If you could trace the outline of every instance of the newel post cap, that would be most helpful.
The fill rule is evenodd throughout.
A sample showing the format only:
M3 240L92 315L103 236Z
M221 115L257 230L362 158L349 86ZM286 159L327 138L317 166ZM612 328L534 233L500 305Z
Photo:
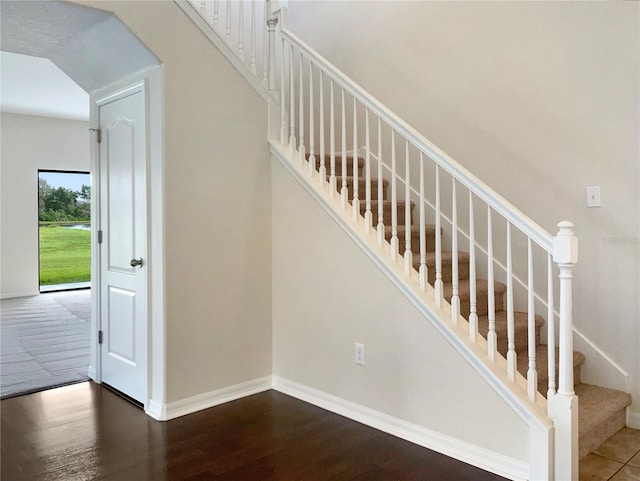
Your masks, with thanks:
M574 224L565 220L557 224L559 230L553 241L553 259L556 264L576 264L578 261L578 240L573 231Z
M278 22L278 17L276 16L272 16L274 17L270 17L267 21L268 30L271 31L275 31L275 28Z

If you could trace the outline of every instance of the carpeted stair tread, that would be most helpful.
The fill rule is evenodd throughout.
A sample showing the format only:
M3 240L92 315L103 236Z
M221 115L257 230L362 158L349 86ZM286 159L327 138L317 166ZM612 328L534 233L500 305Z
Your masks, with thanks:
M575 392L579 399L579 429L580 437L579 444L580 453L579 457L582 458L599 447L605 440L624 427L625 423L625 414L624 410L631 402L631 397L628 393L599 386L583 383L575 386Z
M519 353L528 350L528 315L526 312L514 311L514 331L516 344L515 351ZM506 355L508 347L507 330L508 332L507 321L507 312L503 310L495 311L495 327L498 344L497 349L502 355ZM486 340L488 331L488 315L483 315L478 317L478 331ZM544 324L544 317L535 315L536 333L536 344L539 344L540 329Z
M476 282L476 302L477 300L476 311L478 316L482 316L488 314L488 288L489 284L487 280L479 279ZM470 312L470 288L469 279L459 280L458 293L460 300L460 314L467 320ZM503 310L503 300L506 289L505 285L496 281L494 284L494 292L495 310ZM443 288L444 297L449 303L452 295L452 285L445 282Z
M434 225L430 224L425 224L425 238L426 242L425 245L427 253L435 251L435 236L436 230ZM415 256L420 254L420 225L413 224L410 231L412 245L411 249ZM405 229L404 225L398 225L398 236L401 247L405 245ZM392 234L392 227L386 224L384 228L385 232L385 237L387 241L390 241ZM377 218L374 214L374 227L377 223Z
M392 201L388 200L383 200L382 202L383 208L387 208L391 209ZM406 203L404 200L397 200L396 203L399 207L401 206L404 210L404 207ZM372 209L376 209L378 204L381 203L377 200L372 200ZM415 206L415 202L411 201L411 208L413 209ZM363 202L361 198L361 204L365 205L364 204L364 200ZM400 224L400 219L398 219L398 224ZM400 229L400 225L398 225L398 229ZM404 226L404 223L401 224Z
M371 206L374 220L378 218L378 211L379 205L381 205L381 209L385 223L391 223L392 202L387 200L380 201L372 199ZM398 224L404 225L405 213L405 201L396 201L397 217ZM366 202L360 199L360 212L363 217L366 210ZM413 212L416 204L412 201L410 205L411 212Z
M364 178L360 177L358 181L358 191L360 202L366 202L366 181ZM378 179L372 178L371 181L371 200L378 200ZM353 199L354 194L353 187L353 176L346 176L349 200ZM383 199L386 195L389 181L383 178ZM340 192L342 185L342 177L340 177L336 183L336 190ZM330 176L327 174L326 180L330 181Z
M426 264L429 269L433 268L435 271L436 259L436 253L432 251L426 251ZM452 251L441 250L441 257L442 265L451 265L453 259L453 255ZM469 260L469 253L460 251L458 254L458 264L468 264ZM419 252L413 252L413 261L414 267L419 267L421 261ZM400 242L401 252L404 251L405 244Z
M336 175L341 177L342 173L342 155L339 153L335 153L335 171ZM353 155L347 154L346 158L347 160L347 175L353 175ZM325 154L325 168L328 175L330 175L331 171L331 154ZM363 171L365 160L362 156L358 156L358 170L362 175ZM316 153L316 170L320 169L320 156ZM310 156L308 152L304 157L308 160Z
M431 236L435 236L436 229L434 224L425 224L425 234L427 237ZM420 234L420 225L411 225L411 234L412 238L419 238ZM385 225L385 236L387 239L391 237L392 233L392 226L389 225ZM404 233L405 229L404 225L399 225L397 228L398 236L404 238Z
M488 290L489 284L487 280L481 279L476 279L476 296L478 300L482 297L486 298L488 294ZM458 294L461 300L470 298L470 281L467 279L459 281L458 290ZM506 291L506 285L496 281L494 284L494 293L497 295L503 295ZM452 284L444 283L444 296L448 301L451 297L452 293ZM502 310L502 305L496 305L496 311Z
M453 253L450 251L441 251L442 277L444 282L451 282L452 278L452 267ZM469 254L466 252L458 252L458 276L459 280L464 280L469 278ZM426 263L429 282L433 284L435 280L436 270L435 272L436 260L436 254L432 251L426 251ZM415 269L418 270L421 264L420 253L413 252L412 262ZM400 253L404 253L405 247L402 242L400 245Z
M538 391L546 397L548 389L548 346L540 344L536 346L536 368L538 376ZM580 384L580 367L585 361L585 356L581 352L573 351L574 380L574 384ZM528 368L528 349L525 349L524 352L518 353L517 360L517 369L526 379ZM556 388L557 384L559 367L558 363L559 350L557 347L555 357L556 359L555 370Z

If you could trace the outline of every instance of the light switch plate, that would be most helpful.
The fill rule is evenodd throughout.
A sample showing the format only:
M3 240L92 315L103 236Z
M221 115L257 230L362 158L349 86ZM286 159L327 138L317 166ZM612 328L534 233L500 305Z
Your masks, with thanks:
M587 186L587 207L601 207L601 203L600 186Z

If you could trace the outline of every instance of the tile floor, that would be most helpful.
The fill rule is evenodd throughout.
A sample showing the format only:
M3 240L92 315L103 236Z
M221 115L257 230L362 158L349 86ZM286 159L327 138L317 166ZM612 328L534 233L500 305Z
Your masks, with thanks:
M640 481L640 430L624 428L606 441L598 450L584 458L580 463L580 481Z

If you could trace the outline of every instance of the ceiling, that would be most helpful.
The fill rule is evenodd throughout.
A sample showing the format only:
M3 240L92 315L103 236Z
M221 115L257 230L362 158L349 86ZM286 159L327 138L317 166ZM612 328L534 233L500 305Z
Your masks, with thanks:
M0 111L20 114L62 118L76 120L89 120L89 95L77 84L48 59L6 52L0 52Z
M112 13L58 1L0 1L0 33L2 84L0 99L3 110L12 111L37 115L60 116L68 118L88 118L88 97L86 93L108 85L144 69L159 64L158 59ZM86 106L83 114L75 102L84 102ZM61 74L67 76L66 81Z

